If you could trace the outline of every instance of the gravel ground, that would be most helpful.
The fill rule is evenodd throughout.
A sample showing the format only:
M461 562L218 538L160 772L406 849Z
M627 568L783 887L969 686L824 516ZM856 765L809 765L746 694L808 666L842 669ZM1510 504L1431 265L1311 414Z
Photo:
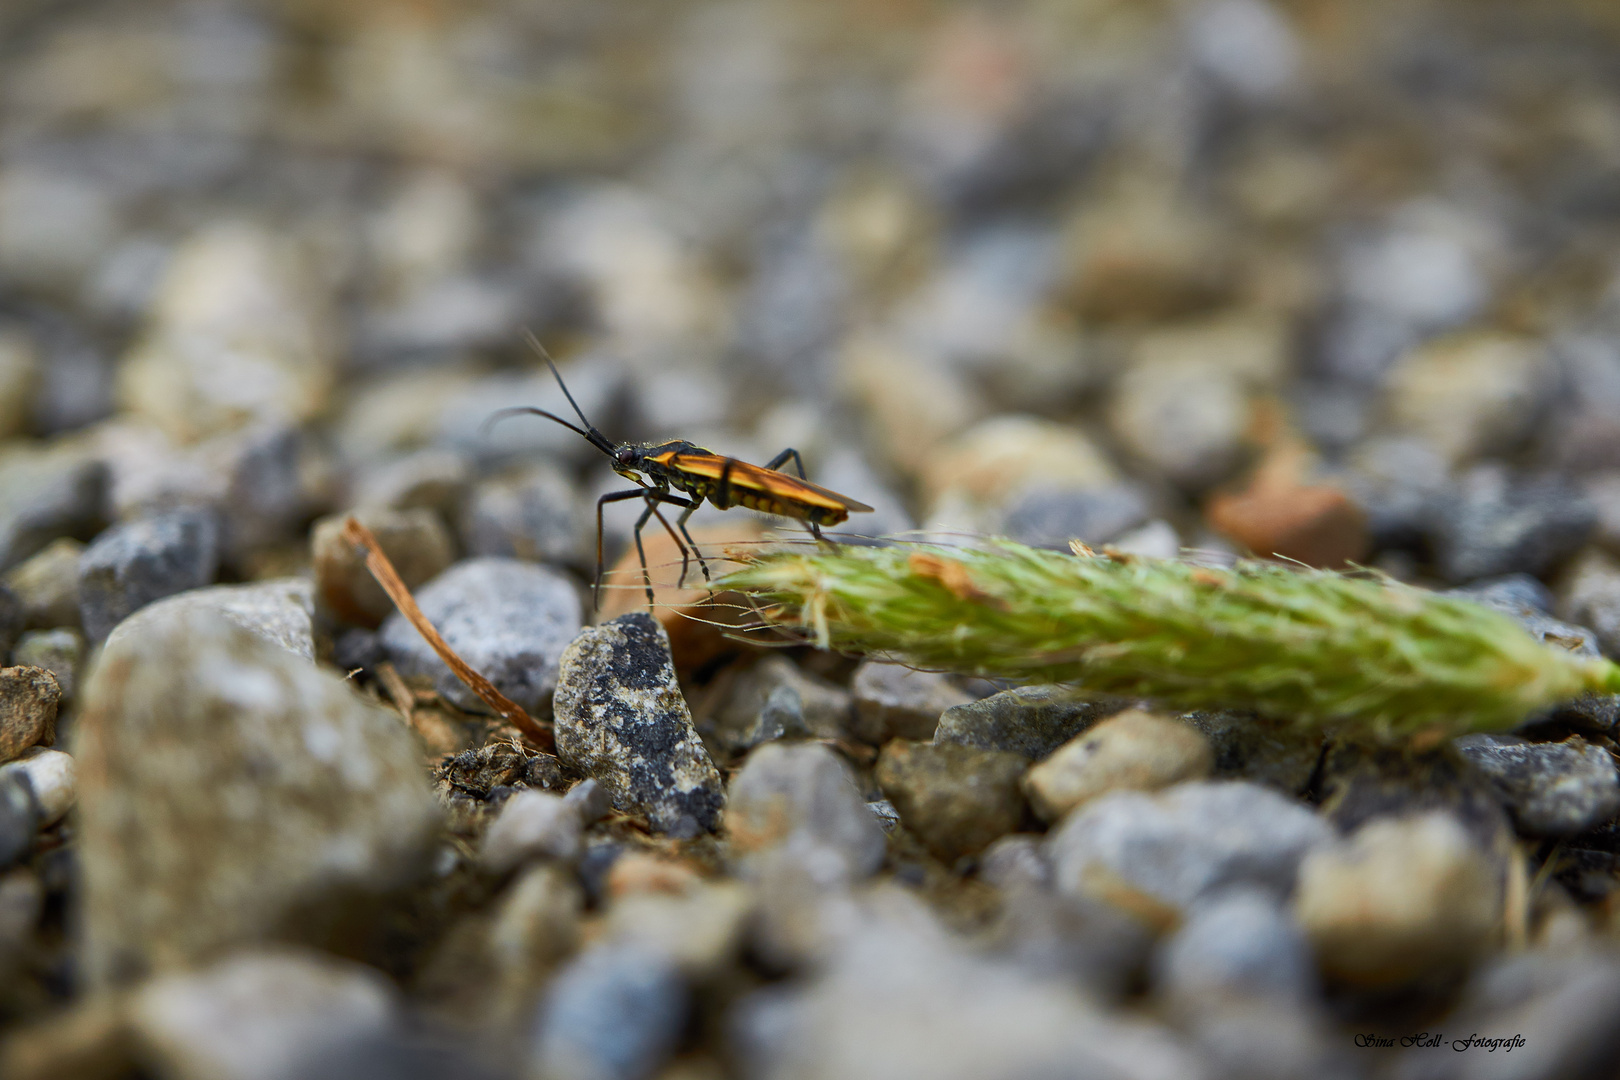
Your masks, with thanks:
M1197 0L987 4L444 2L17 0L0 6L0 1012L0 1076L180 1080L855 1080L1604 1077L1620 1059L1620 698L1586 698L1497 734L1389 746L1236 712L1167 713L1149 701L1087 700L799 649L753 649L690 617L706 597L656 522L645 537L660 604L646 614L626 502L606 507L607 587L595 597L596 499L623 484L578 435L533 416L484 423L511 405L574 414L524 335L546 342L588 419L615 441L682 439L758 464L793 446L815 481L875 508L841 527L864 535L999 536L1218 562L1254 552L1330 567L1355 562L1509 612L1552 646L1620 659L1620 12L1603 0ZM351 512L368 524L456 650L557 734L553 755L487 713L391 607L340 534ZM782 522L705 507L691 525L712 567Z

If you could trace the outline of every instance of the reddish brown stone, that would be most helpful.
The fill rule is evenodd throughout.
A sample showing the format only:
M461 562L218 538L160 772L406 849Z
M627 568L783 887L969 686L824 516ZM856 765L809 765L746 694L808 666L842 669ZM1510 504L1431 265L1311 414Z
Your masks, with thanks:
M1365 513L1346 492L1332 485L1310 483L1305 479L1307 460L1304 450L1291 446L1273 450L1258 467L1243 490L1215 495L1206 508L1207 521L1214 530L1261 556L1273 556L1321 567L1339 567L1363 557L1370 548Z

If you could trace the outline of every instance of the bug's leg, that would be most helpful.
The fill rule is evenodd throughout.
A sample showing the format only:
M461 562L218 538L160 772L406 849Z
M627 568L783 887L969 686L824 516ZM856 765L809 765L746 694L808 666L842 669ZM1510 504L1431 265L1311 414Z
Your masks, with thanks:
M596 558L596 571L592 586L593 610L599 610L599 593L604 570L603 535L604 530L603 509L606 503L624 501L628 499L644 497L645 488L638 488L604 495L598 499L596 512L598 527Z
M785 449L763 467L775 471L780 471L780 467L790 459L794 462L801 480L807 478L802 459L796 449L790 447Z
M712 580L709 570L699 548L688 529L688 521L702 503L695 497L677 520L677 525L689 545L699 564L706 583ZM682 583L686 570L686 564L683 558Z
M657 502L664 502L683 507L689 513L697 505L673 495L647 492L648 501L653 513L658 519L675 544L681 555L682 561L682 570L677 582L677 588L682 587L685 575L689 566L690 554L688 547L682 540L657 508Z

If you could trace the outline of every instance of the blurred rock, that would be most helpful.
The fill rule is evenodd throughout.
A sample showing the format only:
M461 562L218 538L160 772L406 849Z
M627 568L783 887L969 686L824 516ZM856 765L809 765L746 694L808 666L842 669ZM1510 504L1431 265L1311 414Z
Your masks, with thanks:
M1512 815L1520 832L1534 837L1570 837L1612 819L1620 809L1620 775L1609 752L1575 735L1557 744L1529 743L1511 736L1472 734L1456 739L1456 747L1473 766L1490 779Z
M581 632L562 654L556 692L556 738L561 759L600 783L621 811L645 815L654 830L685 838L717 827L724 799L720 778L693 728L690 714L676 681L667 636L650 615L631 614Z
M1049 889L1051 882L1052 869L1041 843L1041 836L1033 834L1009 834L993 842L980 856L978 874L982 880L1004 891L1025 888Z
M366 942L367 904L421 872L437 822L436 808L419 766L416 743L395 715L360 700L342 680L206 609L181 606L108 643L86 686L78 727L86 978L102 986L184 966L236 944L270 938Z
M1198 490L1222 480L1238 466L1250 420L1249 392L1237 374L1202 359L1154 358L1133 363L1118 380L1107 412L1110 429L1123 446L1150 468L1182 487Z
M25 779L37 810L37 822L40 827L49 827L60 821L75 804L77 795L76 770L75 762L70 754L36 745L22 754L14 761L0 767L0 777L15 776Z
M313 631L313 591L309 582L299 578L289 578L244 585L224 585L192 590L152 603L124 621L108 636L106 647L127 640L133 641L174 619L193 612L213 612L264 640L308 661L315 659Z
M1307 458L1302 446L1274 448L1255 470L1241 491L1218 494L1209 502L1206 515L1211 527L1261 557L1274 556L1319 567L1336 568L1364 558L1370 546L1364 511L1340 486L1310 482L1307 476Z
M850 683L855 705L854 734L863 741L879 747L891 738L925 739L932 737L944 711L954 706L966 704L972 699L941 674L917 671L902 665L863 661Z
M1570 569L1558 600L1558 614L1567 621L1590 628L1595 634L1602 653L1611 657L1620 656L1620 563L1596 548L1589 548L1578 557Z
M66 536L84 539L97 530L102 523L108 478L107 468L93 456L70 446L52 450L14 449L0 454L0 567L9 568L41 550L54 539Z
M734 853L745 860L764 852L775 852L806 867L814 877L863 879L876 871L883 862L886 848L881 827L867 806L851 772L833 752L816 744L790 745L772 743L757 748L729 783L726 820Z
M1069 817L1047 840L1057 885L1062 892L1130 903L1133 893L1158 904L1184 909L1198 899L1230 885L1252 884L1281 897L1291 891L1299 864L1309 851L1333 837L1332 827L1304 806L1258 785L1233 781L1182 784L1157 794L1120 790L1101 797Z
M1214 218L1178 196L1171 185L1157 178L1121 172L1100 198L1086 200L1078 214L1065 224L1065 290L1082 317L1105 321L1148 321L1181 315L1209 308L1229 294L1232 286L1230 246Z
M35 392L40 381L41 363L33 342L26 332L0 325L0 440L7 440L27 432L31 424ZM5 241L0 237L0 252Z
M1179 928L1163 942L1155 959L1155 981L1158 992L1176 1007L1195 1009L1226 998L1257 998L1281 1006L1312 1000L1317 990L1313 956L1304 935L1275 896L1263 890L1240 887L1224 891L1194 905Z
M521 461L547 460L578 465L600 461L599 452L574 432L537 416L515 416L486 427L501 409L522 406L538 407L573 421L578 417L549 371L539 364L528 372L489 374L454 386L424 382L419 389L421 416L414 429L402 430L389 445L397 447L428 441L455 451L480 464L490 466ZM606 357L597 356L559 365L572 395L593 425L610 434L618 430L625 378L623 368ZM408 413L396 419L378 418L393 427L412 417Z
M56 717L62 694L55 676L47 669L36 667L0 667L0 762L14 760L24 751L38 743L48 744L54 741Z
M1520 571L1532 574L1543 574L1580 549L1595 524L1595 513L1578 490L1558 477L1515 482L1494 466L1481 466L1467 473L1449 496L1433 504L1429 521L1437 568L1446 581L1461 582Z
M108 185L93 177L40 163L18 162L0 172L0 267L9 278L48 290L71 291L89 272L102 252L114 242L119 228L118 209Z
M368 628L376 628L394 612L394 605L365 565L365 552L345 539L342 531L350 514L339 514L318 520L312 531L312 555L317 585L322 602L342 620ZM454 561L451 537L440 516L426 509L393 510L364 507L352 515L371 531L407 587L414 590L441 575Z
M1436 339L1402 356L1390 371L1385 386L1385 408L1394 427L1423 437L1454 464L1506 453L1533 430L1550 389L1551 368L1546 350L1534 342L1491 332Z
M964 856L976 854L1000 837L1019 828L1027 809L1018 783L1029 763L1022 756L950 744L933 744L893 740L886 744L876 766L875 779L899 812L901 822L947 865Z
M18 640L25 625L27 612L24 602L6 585L0 583L0 663Z
M930 467L941 444L969 429L985 410L959 376L929 364L892 341L870 336L856 336L840 351L838 365L840 387L860 406L885 460L908 476Z
M381 508L393 510L431 510L448 517L457 511L473 479L469 460L462 455L451 451L429 448L409 452L382 462L362 467L349 484L350 502L359 508Z
M81 557L78 589L81 617L88 639L101 642L120 622L147 604L179 592L212 584L217 572L220 554L220 521L211 511L184 508L116 525L96 538Z
M1186 22L1189 49L1201 69L1226 90L1247 101L1262 102L1282 97L1295 87L1301 64L1301 45L1288 22L1271 5L1257 0L1217 0L1194 7Z
M950 707L942 713L932 740L937 744L952 743L980 749L1016 753L1035 761L1044 759L1060 746L1123 707L1125 702L1116 699L1080 697L1067 687L1034 685L1012 688L976 701Z
M605 789L594 779L586 778L569 789L564 796L565 802L574 808L583 826L587 828L606 817L612 811L612 803Z
M937 448L920 470L924 497L929 506L936 506L953 491L978 504L998 508L1027 488L1064 490L1105 488L1117 482L1117 474L1101 449L1076 428L1029 416L1001 415L981 421Z
M85 545L70 538L62 538L52 542L39 552L10 570L4 581L23 603L27 626L37 628L78 627L80 622L78 591L78 564Z
M247 565L253 554L292 539L311 509L309 494L305 486L305 440L298 428L280 422L253 426L243 432L230 461L224 498L223 541L226 557L238 565Z
M546 718L562 652L581 626L580 604L574 584L567 578L548 569L508 558L466 559L433 579L416 594L418 606L454 651L502 693L536 717ZM438 693L459 708L484 712L484 704L459 680L398 611L384 620L380 636L390 659L403 675L431 675Z
M1098 547L1147 522L1150 516L1149 502L1137 487L1126 484L1118 484L1109 487L1073 490L1038 488L1027 491L1012 504L1003 518L1002 527L1009 538L1034 546L1067 550L1069 541L1073 539Z
M1302 796L1310 783L1322 754L1322 735L1244 713L1226 712L1194 712L1181 715L1183 722L1203 733L1213 751L1213 778L1247 780L1292 796Z
M1501 919L1502 891L1498 871L1454 818L1442 811L1401 818L1383 818L1369 822L1346 839L1317 847L1301 863L1294 913L1314 949L1325 976L1353 985L1375 987L1403 984L1435 970L1466 963L1485 948Z
M792 734L832 738L844 737L849 731L853 710L851 692L805 672L784 656L766 655L737 674L723 703L700 729L707 744L724 753L733 753L772 739Z
M1209 743L1197 729L1171 718L1133 708L1106 719L1065 743L1023 777L1023 788L1036 814L1048 822L1057 822L1077 808L1111 791L1122 789L1152 791L1185 781L1201 779L1210 773L1213 754Z
M563 473L546 466L532 466L520 472L483 481L474 488L460 517L460 532L465 549L473 556L506 556L538 562L584 565L592 558L587 552L586 519L578 492Z
M399 1022L397 992L374 970L318 954L290 952L242 952L195 972L165 975L142 986L130 1003L130 1022L143 1058L175 1080L287 1080L305 1074L302 1067L344 1043L364 1041L381 1034Z
M29 853L42 822L39 804L33 793L30 780L19 770L5 771L8 766L0 766L0 870L8 867Z
M328 354L330 330L307 254L289 239L257 224L229 220L207 225L178 246L167 267L146 334L125 359L118 373L118 398L125 409L153 422L182 444L257 420L306 421L326 406L334 371Z
M636 947L601 946L587 950L560 972L549 988L536 1020L531 1061L535 1073L557 1080L649 1080L671 1056L679 1040L690 1007L688 991L673 962L654 951Z
M644 891L618 897L609 910L603 937L618 947L629 947L668 957L688 980L702 985L724 976L739 959L754 912L754 901L750 890L735 882L697 883L682 891Z
M493 874L504 874L527 859L542 858L569 861L577 857L581 848L583 821L579 809L561 796L546 791L518 790L502 804L500 811L484 835L480 861L484 868Z

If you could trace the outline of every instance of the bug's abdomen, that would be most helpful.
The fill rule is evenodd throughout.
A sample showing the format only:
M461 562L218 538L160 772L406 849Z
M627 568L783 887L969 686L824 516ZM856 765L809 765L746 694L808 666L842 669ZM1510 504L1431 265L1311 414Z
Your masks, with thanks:
M819 525L835 525L847 520L848 511L801 504L745 489L732 488L729 501L723 504L716 500L713 493L706 493L711 503L721 509L728 509L733 506L741 506L761 513L807 521Z

